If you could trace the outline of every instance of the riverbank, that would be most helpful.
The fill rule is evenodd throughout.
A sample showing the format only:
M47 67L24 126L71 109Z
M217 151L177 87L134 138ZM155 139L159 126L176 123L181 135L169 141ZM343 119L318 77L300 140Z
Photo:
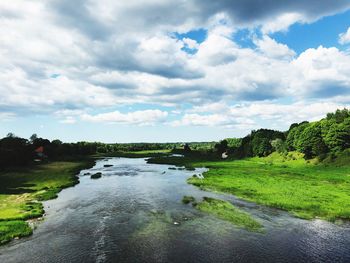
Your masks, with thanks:
M204 174L204 179L193 177L188 180L189 183L199 187L204 190L215 191L232 194L240 198L260 204L284 210L289 212L295 216L306 219L311 219L318 218L334 222L350 220L350 197L349 193L350 189L350 158L346 156L342 156L341 166L336 160L334 163L320 164L316 160L306 161L300 153L292 152L285 156L275 153L268 157L262 158L252 158L241 160L221 161L208 161L202 158L190 157L166 157L150 158L149 163L166 164L171 164L181 166L206 167L210 170ZM347 158L348 162L343 160Z
M77 174L80 170L90 167L94 164L94 159L85 159L76 161L54 162L30 167L14 169L9 169L0 172L0 244L8 243L12 238L27 236L32 234L32 230L29 226L26 220L41 217L44 213L43 207L41 201L56 198L58 193L64 188L73 186L79 182Z

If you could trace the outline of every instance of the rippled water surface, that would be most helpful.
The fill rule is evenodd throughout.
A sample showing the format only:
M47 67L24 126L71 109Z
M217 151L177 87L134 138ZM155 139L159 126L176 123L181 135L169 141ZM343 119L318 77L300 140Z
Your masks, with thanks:
M80 184L62 191L57 199L45 202L46 217L30 237L15 241L0 248L0 262L350 262L350 226L339 226L319 220L307 221L290 217L287 213L245 202L231 196L205 192L185 182L188 177L204 171L169 170L170 166L149 164L143 159L112 158L96 162L96 167L80 172ZM199 199L205 196L216 197L230 201L250 213L264 225L264 233L252 233L236 227L228 223L202 213L187 205L182 204L181 200L184 195L191 195ZM102 172L102 178L95 180L83 174L87 172ZM114 165L110 167L103 167L107 164Z

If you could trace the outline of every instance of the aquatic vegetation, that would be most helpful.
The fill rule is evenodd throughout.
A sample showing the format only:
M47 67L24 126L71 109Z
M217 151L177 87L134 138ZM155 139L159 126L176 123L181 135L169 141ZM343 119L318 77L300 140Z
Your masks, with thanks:
M216 199L207 197L204 197L202 201L198 203L195 207L199 210L206 213L211 214L223 220L228 221L232 223L237 226L245 228L246 230L260 232L263 226L251 216L247 213L242 211L230 203L226 201Z
M182 198L182 202L185 204L187 204L195 202L195 198L192 196L185 196Z

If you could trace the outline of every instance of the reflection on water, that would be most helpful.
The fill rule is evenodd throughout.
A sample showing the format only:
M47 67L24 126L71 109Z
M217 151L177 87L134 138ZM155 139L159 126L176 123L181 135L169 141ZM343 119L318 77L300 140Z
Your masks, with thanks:
M319 220L307 221L294 218L283 212L242 201L232 196L205 192L185 182L188 177L204 171L169 170L167 165L148 164L142 159L112 158L97 162L95 167L81 172L80 184L62 191L57 199L45 202L46 218L35 231L33 236L16 241L0 248L0 262L350 262L350 227L338 226ZM253 215L264 225L265 233L251 233L225 222L204 214L181 202L183 195L191 195L199 199L205 196L218 197L232 202ZM86 173L102 172L102 179L91 180L89 175L82 176Z

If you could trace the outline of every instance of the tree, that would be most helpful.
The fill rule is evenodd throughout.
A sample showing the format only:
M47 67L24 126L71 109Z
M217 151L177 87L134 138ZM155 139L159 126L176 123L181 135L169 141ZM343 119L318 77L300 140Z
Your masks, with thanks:
M15 138L16 136L14 133L10 132L6 135L6 137L11 138Z
M327 130L325 131L324 140L329 149L333 152L338 152L350 147L350 118L346 118L343 123L339 123L333 122L333 124L329 126Z
M321 124L320 122L316 122L309 125L304 129L300 135L298 143L298 147L297 149L301 152L305 154L305 158L309 159L310 158L317 156L323 155L323 154L327 153L328 149L322 137L321 130Z
M36 135L35 133L31 135L30 138L30 142L32 143L37 139L38 139L37 133Z
M187 153L191 152L191 149L188 143L185 143L184 148L184 152Z
M221 141L214 146L215 150L220 154L222 154L222 153L227 151L228 147L228 143L227 140L223 140Z
M276 152L281 153L286 152L286 147L285 143L282 139L278 138L275 139L271 141L271 145Z

